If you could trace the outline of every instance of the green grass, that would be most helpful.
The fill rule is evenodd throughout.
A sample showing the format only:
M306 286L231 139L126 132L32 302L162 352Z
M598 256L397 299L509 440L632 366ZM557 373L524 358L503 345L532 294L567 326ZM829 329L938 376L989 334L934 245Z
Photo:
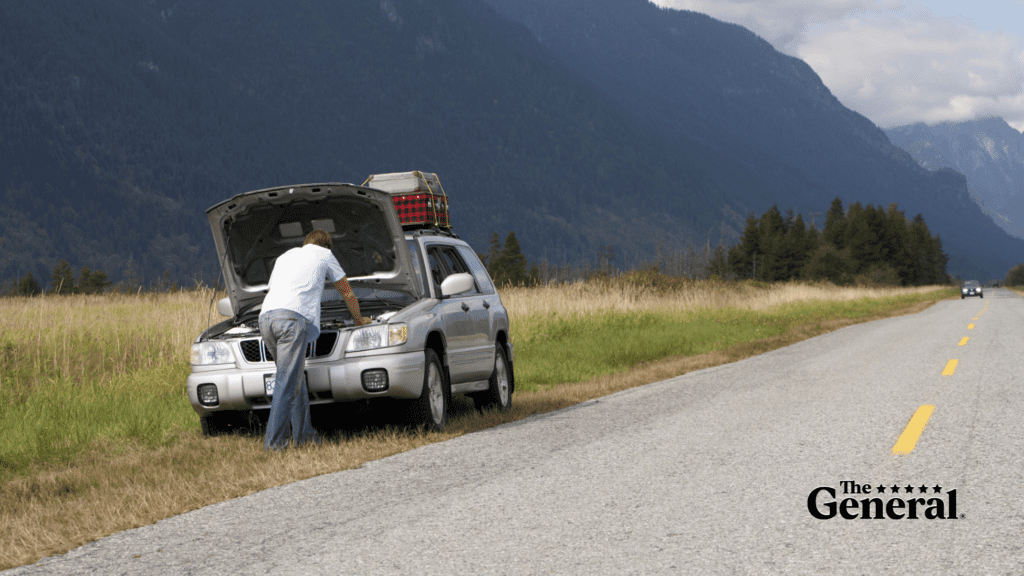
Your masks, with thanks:
M49 310L39 311L38 336L0 342L0 432L0 480L31 469L33 464L63 463L96 446L118 449L165 446L176 442L182 431L197 433L198 420L187 399L185 381L188 374L187 342L198 331L180 319L168 325L178 336L168 337L169 330L149 326L130 331L123 322L111 321L105 328L88 319L111 313L101 301L94 310L88 302L82 307L80 325L69 322L63 334L51 331L55 323L44 319ZM697 311L591 312L572 316L528 315L513 319L517 384L520 390L533 391L625 371L638 365L667 357L694 355L785 333L790 327L844 317L858 318L936 298L934 294L911 294L892 297L841 301L810 301L782 305L759 311L730 307ZM154 318L168 318L167 309L181 315L181 302L154 303ZM198 325L206 324L200 300ZM128 308L139 314L141 304ZM89 326L85 334L75 326Z
M82 452L99 444L155 447L173 442L178 430L191 429L197 426L196 416L185 395L184 383L188 373L187 366L166 364L156 367L85 384L69 380L60 380L37 386L31 395L13 399L0 396L3 407L0 413L0 478L28 469L32 463L67 462Z
M756 311L734 308L672 314L649 312L638 313L604 312L563 318L556 315L527 317L521 324L527 327L526 334L518 334L515 341L517 388L523 390L536 390L571 382L580 382L604 375L624 371L640 364L671 356L691 356L785 333L793 326L818 323L839 318L859 318L906 306L920 301L934 299L934 295L915 294L881 299L866 298L846 301L818 301L787 304L765 311Z

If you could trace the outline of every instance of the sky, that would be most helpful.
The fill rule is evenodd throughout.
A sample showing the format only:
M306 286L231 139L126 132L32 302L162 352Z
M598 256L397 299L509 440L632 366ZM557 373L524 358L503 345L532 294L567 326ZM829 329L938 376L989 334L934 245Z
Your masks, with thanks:
M957 122L995 116L1001 117L1019 131L1024 131L1024 0L798 0L652 0L660 6L696 11L749 28L782 52L806 61L843 105L860 113L884 129L923 121L931 125L943 122Z

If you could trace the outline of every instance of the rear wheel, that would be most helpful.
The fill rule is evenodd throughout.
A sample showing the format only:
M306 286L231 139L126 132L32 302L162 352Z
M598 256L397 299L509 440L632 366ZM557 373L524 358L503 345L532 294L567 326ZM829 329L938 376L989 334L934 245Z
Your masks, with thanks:
M447 421L448 410L451 396L450 389L440 362L435 352L428 348L425 352L425 366L423 386L420 398L413 402L413 420L419 424L425 424L431 431L442 431Z
M474 402L479 411L491 406L496 406L499 411L508 411L511 406L511 397L512 391L509 366L504 348L501 344L496 344L494 369L489 380L489 389L473 396Z

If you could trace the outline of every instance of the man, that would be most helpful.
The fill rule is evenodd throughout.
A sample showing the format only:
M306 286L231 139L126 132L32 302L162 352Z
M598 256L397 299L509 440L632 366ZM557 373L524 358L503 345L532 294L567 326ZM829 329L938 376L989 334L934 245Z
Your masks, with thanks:
M267 349L273 355L276 365L275 384L265 439L265 450L281 450L288 446L289 434L295 446L310 442L319 442L319 438L311 425L307 386L304 376L306 343L315 342L320 332L321 298L326 280L331 281L344 299L357 326L370 323L372 319L361 316L358 301L338 261L331 251L332 239L326 231L316 228L306 236L302 247L290 249L277 259L269 280L269 290L264 300L259 318L259 328Z

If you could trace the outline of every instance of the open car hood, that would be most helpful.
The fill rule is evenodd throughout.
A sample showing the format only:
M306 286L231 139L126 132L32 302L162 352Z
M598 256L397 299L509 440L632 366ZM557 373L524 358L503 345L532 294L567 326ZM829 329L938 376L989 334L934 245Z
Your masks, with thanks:
M228 294L236 318L261 304L266 294L271 271L278 256L290 249L302 245L306 234L316 227L331 233L334 253L350 281L362 281L375 287L395 289L419 296L419 283L413 281L411 257L405 246L403 231L390 196L378 190L347 184L330 183L286 186L243 193L209 208L207 212Z

